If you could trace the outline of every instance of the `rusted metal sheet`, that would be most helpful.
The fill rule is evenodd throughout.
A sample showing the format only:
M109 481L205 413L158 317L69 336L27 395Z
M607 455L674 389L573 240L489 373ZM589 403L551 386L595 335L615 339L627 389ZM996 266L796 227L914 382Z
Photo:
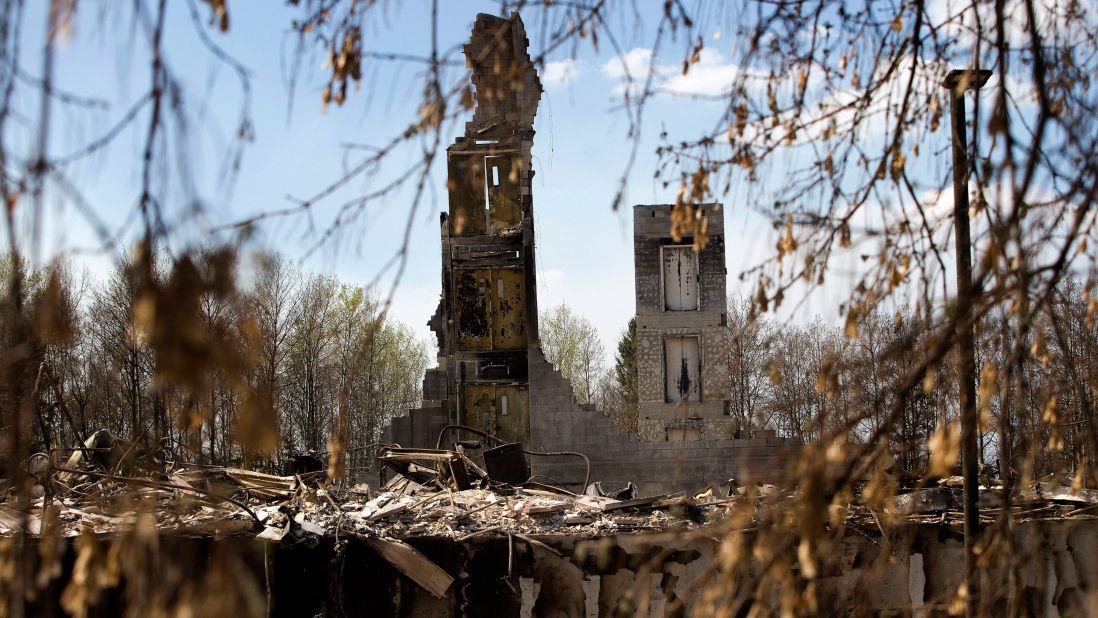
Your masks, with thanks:
M521 209L519 203L519 190L518 175L520 166L511 156L490 156L485 158L485 174L488 196L488 202L490 233L497 233L505 230L517 228L521 222Z
M468 465L470 462L460 454L453 451L434 449L386 448L379 453L378 462L407 477L415 470L421 470L432 466L445 477L452 480L456 489L461 490L466 489L472 486Z
M515 269L461 269L457 270L456 292L459 345L462 350L473 351L506 350L524 350L527 344L524 277L522 271Z
M665 309L669 311L695 311L699 309L699 275L698 256L691 246L663 246L662 250L664 303Z
M697 402L701 400L699 353L699 337L666 337L665 342L665 375L666 401L672 403Z
M465 155L449 152L448 186L450 195L450 227L452 236L464 236L484 234L486 230L486 214L483 154Z
M466 384L464 391L464 405L463 424L478 429L492 435L496 435L495 385L489 384Z
M490 318L492 329L493 349L502 350L516 350L525 349L527 345L526 322L526 294L523 272L519 270L501 269L493 269L492 274L493 282L493 313Z
M529 401L527 388L523 386L496 384L466 384L463 411L463 420L464 424L507 441L520 442L528 437L529 427Z
M529 433L529 392L527 386L507 385L496 386L495 399L497 407L497 423L500 429L497 436L512 442L521 442L528 439Z
M519 485L526 482L530 477L530 468L523 451L522 443L506 443L483 451L483 456L486 470L489 477L492 481L506 483L513 485Z
M490 328L491 302L491 269L463 269L455 271L457 332L459 348L463 350L492 350L492 332Z

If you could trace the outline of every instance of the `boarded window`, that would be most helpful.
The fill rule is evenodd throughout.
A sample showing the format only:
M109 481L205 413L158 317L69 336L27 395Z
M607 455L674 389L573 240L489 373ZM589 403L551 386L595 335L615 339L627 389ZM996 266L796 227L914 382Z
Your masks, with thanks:
M527 347L525 306L526 300L524 288L524 274L522 270L502 269L492 269L491 273L495 286L492 302L492 350L523 350Z
M515 269L457 269L455 296L456 302L458 345L461 350L524 350L527 344L526 331L525 298L523 271Z
M486 233L484 164L482 155L467 155L450 153L448 182L450 198L451 232L454 236L466 236Z
M691 246L665 246L662 248L664 303L664 309L670 311L699 311L699 272L697 254Z
M466 383L464 389L464 402L461 420L462 424L479 429L509 442L521 442L529 440L529 404L528 391L523 387L498 384Z
M451 151L449 155L448 183L450 196L451 233L455 236L465 236L496 233L518 227L522 220L519 175L519 165L509 156L488 156L478 153L463 153Z
M486 175L488 219L490 227L489 233L495 233L502 230L516 228L521 222L521 210L519 206L519 185L517 181L517 167L509 156L490 156L485 158L485 171Z
M701 400L699 352L699 337L666 337L665 342L665 379L666 401L670 403L697 402Z

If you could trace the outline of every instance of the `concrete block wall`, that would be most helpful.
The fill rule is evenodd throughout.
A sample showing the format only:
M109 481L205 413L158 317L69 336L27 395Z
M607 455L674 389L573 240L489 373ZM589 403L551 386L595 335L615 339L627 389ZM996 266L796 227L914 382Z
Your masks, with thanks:
M542 92L542 85L532 64L527 49L529 43L522 20L516 13L510 19L486 14L477 14L469 43L463 46L467 67L473 69L474 96L476 102L473 118L467 125L467 132L476 131L501 119L508 125L532 126L535 111ZM514 69L518 69L518 81Z
M772 445L765 439L738 440L728 439L710 439L708 431L702 431L703 439L688 441L645 441L635 435L623 432L599 412L588 411L575 402L571 384L559 375L536 346L529 351L531 402L531 450L549 452L574 451L586 454L592 462L591 481L601 481L605 490L620 487L631 481L637 485L643 496L700 489L710 483L726 483L730 478L742 483L765 482L780 483L785 480L784 468L796 455L799 448L785 441ZM577 458L551 458L531 457L532 471L579 488L583 481L585 465Z
M636 337L637 345L636 358L638 377L638 395L641 417L676 418L717 418L725 415L725 407L730 387L727 362L728 338L727 328L719 324L705 325L701 316L690 316L686 319L676 320L676 327L644 319L638 316ZM664 351L664 336L698 336L700 341L702 402L693 403L665 404ZM683 326L683 322L689 323L695 319L699 325Z
M664 314L660 280L662 265L660 261L660 245L691 244L692 238L683 238L679 243L673 242L670 234L672 205L638 205L634 207L634 256L636 287L636 311L638 316ZM700 311L694 314L712 314L715 319L726 312L726 279L725 248L723 230L723 210L719 204L703 205L707 210L709 239L706 247L698 253L700 284Z
M682 419L688 422L681 423L660 418L642 418L638 420L638 437L645 441L704 440L712 441L733 439L738 427L735 420L726 416L715 418Z
M638 398L640 402L663 402L665 395L665 386L663 376L664 353L662 336L658 332L643 328L638 322L636 333L636 345L635 360L637 368L637 382Z
M392 418L389 425L382 429L382 442L386 444L397 444L405 448L436 448L438 434L449 422L447 411L441 407L410 409L406 416Z
M661 313L663 300L661 295L659 249L660 243L658 237L634 235L634 244L635 290L636 300L636 311L638 315L653 314ZM641 215L638 208L634 214L635 218ZM666 235L668 229L667 224L662 227Z
M701 205L708 218L709 242L697 255L699 270L699 311L665 311L663 301L661 247L670 244L689 244L693 240L687 237L676 243L670 236L672 204L658 205L638 205L634 207L634 247L636 287L637 364L640 434L644 440L668 440L670 423L690 419L706 419L700 429L670 432L677 439L695 440L731 437L734 428L727 428L726 409L730 386L727 368L726 285L722 207L718 204ZM665 357L664 342L667 336L698 336L700 351L701 402L666 403Z

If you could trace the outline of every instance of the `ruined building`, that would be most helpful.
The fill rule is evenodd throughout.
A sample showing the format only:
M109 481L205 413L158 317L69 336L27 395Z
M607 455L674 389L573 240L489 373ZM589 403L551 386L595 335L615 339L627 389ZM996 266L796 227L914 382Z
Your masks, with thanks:
M738 433L728 411L729 391L725 256L723 208L717 204L699 206L699 214L707 218L708 242L699 252L694 249L692 237L675 240L671 234L671 205L635 205L634 232L638 414L638 434L625 434L602 414L574 403L571 386L545 360L539 348L530 351L531 438L534 449L546 451L572 450L588 454L592 464L592 477L609 489L633 482L646 494L698 489L709 483L767 481L779 481L784 462L792 457L796 448L770 431L751 437ZM575 460L534 460L534 472L563 481L573 480L583 473Z
M521 18L505 19L482 14L477 16L470 43L463 48L469 66L473 69L475 112L464 133L447 151L450 215L442 217L442 299L430 326L439 338L440 370L445 371L445 406L450 422L472 426L511 442L529 442L529 403L527 347L536 338L537 318L531 178L533 123L543 88L527 53L527 39Z
M637 206L634 211L637 320L637 358L640 417L638 434L624 433L599 412L575 402L572 386L545 360L538 341L531 159L533 124L542 88L528 53L524 26L517 14L508 19L481 14L477 18L465 54L472 73L475 106L473 118L448 150L449 213L441 216L442 294L430 324L438 339L438 367L426 371L423 407L393 421L382 440L407 447L434 448L440 431L448 424L466 425L538 452L582 452L590 458L592 478L608 487L634 482L646 493L695 488L732 478L773 480L792 447L772 434L751 438L735 437L727 409L726 318L723 211L718 204L700 207L708 221L709 243L696 253L689 237L677 242L670 237L670 206ZM578 489L582 486L587 470L578 458L532 458L532 472Z
M696 440L704 438L731 438L735 428L727 413L729 378L725 357L727 352L725 251L722 206L717 204L700 207L699 214L708 220L708 241L702 250L695 251L692 238L673 239L670 234L672 205L639 205L634 208L634 240L636 307L637 380L639 405L638 431L645 440Z
M471 426L513 442L529 443L530 419L527 349L536 338L537 318L531 178L532 125L543 88L527 52L528 43L522 21L517 15L509 19L478 14L470 42L463 50L472 73L475 109L464 135L447 149L449 213L441 216L442 256L442 296L429 325L438 338L439 367L429 370L424 382L424 405L405 420L394 419L392 440L405 445L433 446L440 427L456 423Z

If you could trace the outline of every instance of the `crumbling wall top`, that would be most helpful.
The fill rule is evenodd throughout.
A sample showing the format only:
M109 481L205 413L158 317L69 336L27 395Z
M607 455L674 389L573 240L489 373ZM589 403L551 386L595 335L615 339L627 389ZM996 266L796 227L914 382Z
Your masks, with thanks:
M531 129L543 88L528 52L529 41L522 20L515 12L510 19L478 13L472 32L470 42L463 46L467 67L472 68L475 106L473 119L466 127L466 136L475 138L504 137Z
M671 236L672 218L674 204L641 204L634 206L634 237L640 237L659 238ZM723 203L700 203L689 206L696 209L696 213L707 218L706 233L710 238L723 235L724 231L724 220Z

